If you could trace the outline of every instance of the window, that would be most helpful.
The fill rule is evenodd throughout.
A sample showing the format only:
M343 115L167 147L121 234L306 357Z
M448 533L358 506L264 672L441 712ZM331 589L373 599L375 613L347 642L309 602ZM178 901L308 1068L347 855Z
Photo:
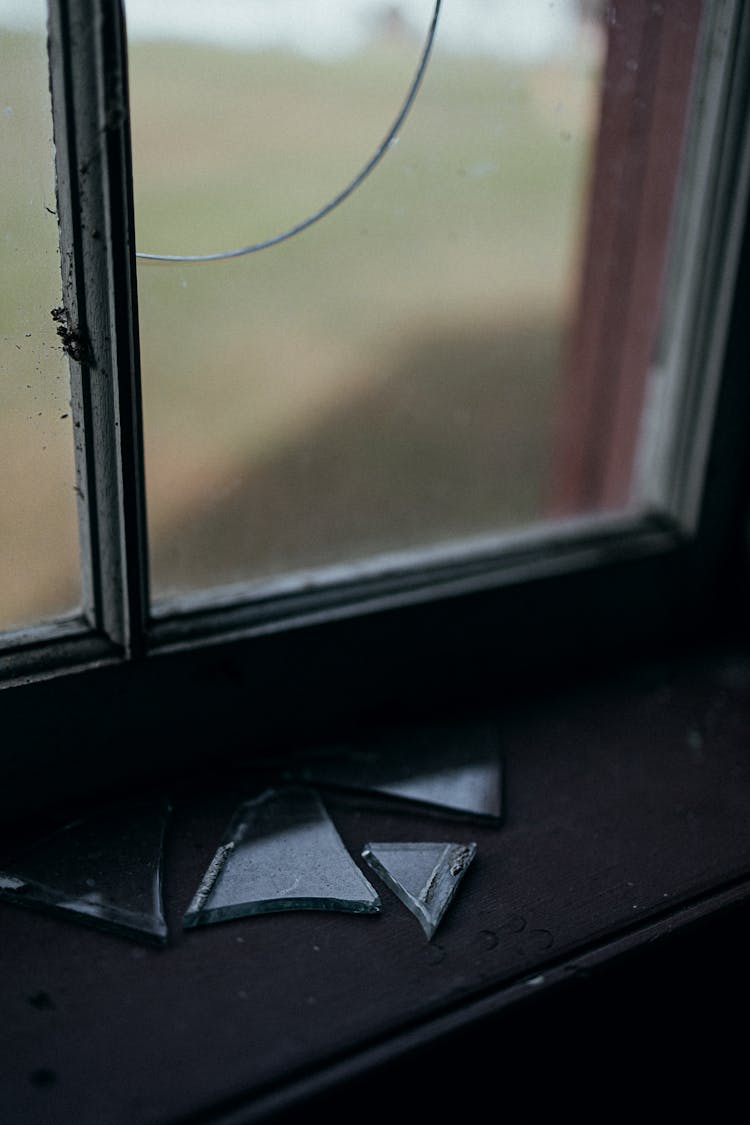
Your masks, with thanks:
M52 1112L73 1121L247 1120L245 1095L269 1111L343 1074L366 1074L380 1058L401 1058L422 1099L444 1058L462 1080L471 1075L476 1040L487 1041L484 1017L523 995L543 995L548 983L571 978L692 920L750 895L748 846L746 558L750 336L743 301L750 261L746 227L750 77L750 14L745 4L705 4L683 164L688 189L678 197L654 379L635 388L647 397L638 505L564 520L445 552L421 551L384 566L346 566L319 584L186 598L153 615L149 602L125 52L120 6L113 0L51 0L50 41L64 291L75 419L83 436L76 465L82 534L82 614L59 623L2 636L2 817L16 821L53 801L180 774L197 761L193 829L216 842L202 787L232 753L321 738L371 722L483 710L504 714L509 753L508 800L516 820L493 854L500 902L475 894L476 914L448 948L378 944L362 931L339 947L333 917L319 924L330 946L314 945L299 918L272 919L241 946L217 931L181 948L168 964L101 945L71 947L48 930L36 948L19 923L5 944L12 1050L2 1051L28 1121L39 1117L37 1095L60 1094ZM620 397L596 450L597 479L621 487L617 465L634 436L623 366L612 381ZM575 431L560 438L565 488L590 497L591 474L577 472ZM687 673L669 680L643 665L684 643L696 645ZM203 858L185 832L181 871L186 901L203 869ZM716 974L699 941L680 962L692 982L703 970L714 998ZM60 1051L62 1080L54 1087L56 1062L41 1056L23 1073L15 1063L32 1041ZM412 1070L408 1048L443 1037L450 1047ZM66 1003L53 1012L40 968L64 979ZM541 1025L554 1044L572 1041L569 1004L562 1019ZM626 324L613 324L638 352L638 285ZM744 927L722 926L712 953L742 946ZM578 346L607 360L611 336L592 345L583 322ZM582 387L571 387L594 418L591 360ZM540 1024L532 1015L527 1057L540 1058ZM374 1084L364 1093L392 1110L392 1091ZM611 1042L595 1003L590 1037ZM740 631L742 660L722 659ZM700 1021L685 1011L686 1037L695 1035ZM647 7L681 13L695 10L677 3ZM600 671L625 668L602 689ZM620 245L637 237L626 221ZM358 808L348 824L356 843ZM601 494L586 506L609 508Z
M153 612L163 617L170 598L239 583L323 584L326 568L365 563L372 570L395 565L392 555L451 545L524 527L547 516L558 359L573 311L579 231L596 128L604 27L581 18L574 6L528 0L494 9L471 0L451 0L439 13L436 38L416 98L382 161L339 208L298 234L259 253L217 262L137 263ZM378 0L309 4L302 24L297 0L214 8L209 17L185 19L182 3L153 5L127 3L136 229L139 250L173 253L222 252L288 229L348 184L382 143L418 67L435 0L417 0L386 11Z
M683 187L675 214L667 305L658 352L659 377L650 380L639 505L604 504L605 511L508 533L336 567L315 578L186 597L151 610L146 526L126 55L121 6L100 0L50 5L50 42L65 310L71 334L72 413L81 435L76 464L82 551L82 617L2 638L5 683L19 689L6 697L11 712L25 717L35 698L55 700L30 718L42 761L62 738L77 743L95 785L99 742L111 743L124 771L138 771L161 754L149 744L140 763L136 733L146 720L157 745L173 730L210 732L218 721L249 733L282 737L376 710L410 710L450 684L449 698L473 691L501 670L509 682L552 669L570 656L589 662L655 636L676 636L714 613L716 575L736 532L741 445L730 420L742 393L723 360L744 215L743 20L736 4L706 4L699 23L697 4L677 5L667 17L658 6L607 7L610 19L636 42L652 42L648 20L663 20L663 34L684 35L686 53L698 35L700 59L683 153ZM109 701L90 732L66 728L91 692ZM604 353L589 346L584 382L606 367L615 333L610 327ZM637 300L623 331L631 353L639 347ZM623 449L633 446L632 406L624 402L620 430ZM688 66L667 74L684 106ZM591 398L585 426L596 433L598 414ZM654 106L670 123L684 111ZM624 394L630 371L623 366L616 389ZM633 292L647 264L633 263ZM579 321L592 333L586 298ZM671 42L651 62L664 68ZM585 499L572 505L590 512L600 504ZM629 52L633 44L613 37L617 49Z

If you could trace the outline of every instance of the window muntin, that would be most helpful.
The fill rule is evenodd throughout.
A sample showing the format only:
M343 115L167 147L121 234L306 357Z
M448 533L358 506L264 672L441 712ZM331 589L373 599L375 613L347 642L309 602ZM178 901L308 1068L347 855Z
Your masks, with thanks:
M0 462L1 473L0 506L0 630L32 625L72 611L80 602L78 539L68 361L51 310L60 306L60 274L46 36L46 5L40 0L30 0L22 5L0 0L0 142L3 152L0 185Z

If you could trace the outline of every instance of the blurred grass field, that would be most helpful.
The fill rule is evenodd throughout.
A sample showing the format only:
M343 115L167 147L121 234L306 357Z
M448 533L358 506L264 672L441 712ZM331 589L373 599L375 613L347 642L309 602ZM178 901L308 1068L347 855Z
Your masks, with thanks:
M561 353L574 304L588 160L596 118L598 61L591 50L574 59L527 66L437 54L398 143L359 191L332 215L291 242L244 259L207 265L141 265L138 272L152 576L156 596L305 569L529 522L543 514ZM274 233L318 207L352 177L379 142L401 102L419 51L413 42L385 42L360 55L323 62L275 52L256 54L197 45L134 42L130 54L137 239L140 250L180 253L228 249ZM18 179L9 169L42 167L47 159L38 130L3 130L3 147L0 396L5 489L0 504L3 561L0 586L0 626L39 620L76 604L77 572L71 432L66 371L48 310L58 303L51 169ZM33 37L2 35L4 104L43 106L46 87Z
M68 369L49 311L60 304L61 293L45 36L0 31L0 378L0 628L24 626L73 610L79 602L78 541Z
M199 265L140 265L139 280L153 579L159 596L244 579L259 579L522 524L544 515L560 357L574 303L587 167L596 116L597 66L591 55L532 66L436 53L397 145L351 199L318 225L282 245L244 259ZM320 62L280 53L256 54L198 46L133 43L130 51L138 248L149 251L190 254L230 249L276 233L320 206L353 177L385 134L411 78L419 50L416 43L389 41L354 57Z

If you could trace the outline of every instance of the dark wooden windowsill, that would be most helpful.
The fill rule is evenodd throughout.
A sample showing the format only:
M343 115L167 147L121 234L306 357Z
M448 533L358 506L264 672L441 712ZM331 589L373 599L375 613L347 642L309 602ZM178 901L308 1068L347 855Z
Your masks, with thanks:
M446 1107L458 1086L436 1095L428 1074L441 1075L450 1058L462 1080L481 1085L477 1049L495 1046L507 1063L547 1025L564 1037L593 1018L597 1039L616 1036L622 1005L650 978L659 955L673 973L671 996L693 994L710 971L701 954L709 927L725 925L722 949L727 952L727 910L747 922L750 888L750 650L733 647L629 665L598 680L493 712L490 700L485 711L499 723L506 768L507 816L500 830L363 804L341 795L326 801L340 832L355 856L367 839L476 839L479 855L431 945L426 942L415 919L385 891L381 917L307 913L272 915L180 933L179 920L235 804L248 787L240 770L221 767L175 785L166 864L166 901L173 941L165 950L149 949L56 919L2 904L2 1100L6 1121L100 1124L246 1122L284 1108L295 1117L315 1094L350 1115L361 1101L385 1105L399 1065L420 1082L419 1106ZM618 969L625 954L643 958L637 971ZM733 1003L747 996L747 976L734 982Z

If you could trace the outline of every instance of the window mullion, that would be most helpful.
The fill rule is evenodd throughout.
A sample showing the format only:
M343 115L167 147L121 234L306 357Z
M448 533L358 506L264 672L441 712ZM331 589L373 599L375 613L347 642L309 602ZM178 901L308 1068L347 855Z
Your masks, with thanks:
M83 609L91 624L131 655L143 648L148 602L147 548L133 220L126 49L121 4L116 0L49 0L49 30L54 131L56 144L63 294L62 339L70 360L72 409L74 414L82 557Z

